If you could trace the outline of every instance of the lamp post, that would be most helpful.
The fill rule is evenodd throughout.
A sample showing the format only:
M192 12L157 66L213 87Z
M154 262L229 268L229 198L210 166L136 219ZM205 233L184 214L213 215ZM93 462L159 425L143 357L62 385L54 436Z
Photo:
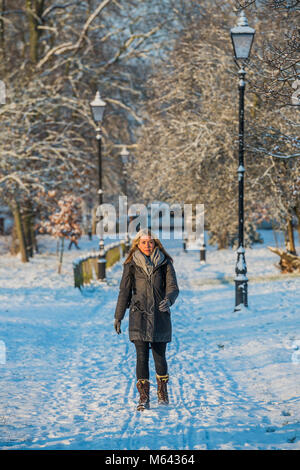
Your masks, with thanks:
M127 197L127 170L126 166L129 160L129 153L125 145L123 147L120 154L122 160L123 166L123 174L124 180L125 194ZM130 242L128 232L128 225L127 214L126 217L126 225L125 244L125 250L127 254L130 246Z
M200 246L200 264L205 264L206 262L206 246L204 236L203 234L203 240Z
M239 67L238 75L239 75L239 164L237 172L238 172L238 242L237 259L235 271L236 272L235 283L235 310L240 310L242 305L248 308L248 286L247 269L245 257L244 238L244 176L245 172L244 163L244 106L245 84L245 77L246 73L244 68L249 57L255 34L255 30L249 27L244 11L242 11L239 16L237 26L231 29L231 38L236 62Z
M102 157L101 126L103 118L104 111L106 104L101 98L99 90L97 91L94 100L90 104L93 118L96 124L96 138L98 142L98 182L99 208L103 203L102 176ZM106 261L104 247L103 234L101 230L100 237L99 245L98 268L98 279L101 281L105 281L106 277Z

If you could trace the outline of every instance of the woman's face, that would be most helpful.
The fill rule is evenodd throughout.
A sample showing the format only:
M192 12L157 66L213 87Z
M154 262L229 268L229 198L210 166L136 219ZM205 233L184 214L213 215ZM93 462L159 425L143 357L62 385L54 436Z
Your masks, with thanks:
M141 237L138 244L138 248L142 251L141 252L147 256L150 256L154 249L155 245L155 241L149 236L145 236Z

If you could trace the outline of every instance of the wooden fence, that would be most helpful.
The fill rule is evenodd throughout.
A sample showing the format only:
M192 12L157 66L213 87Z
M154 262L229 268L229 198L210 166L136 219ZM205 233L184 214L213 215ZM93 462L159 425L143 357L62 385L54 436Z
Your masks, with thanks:
M73 261L74 286L80 288L91 283L92 280L97 280L98 264L98 258L99 254L95 252L96 253L89 253L86 255L80 257ZM124 256L126 250L125 241L108 244L104 249L105 253L106 265L106 269L112 266Z

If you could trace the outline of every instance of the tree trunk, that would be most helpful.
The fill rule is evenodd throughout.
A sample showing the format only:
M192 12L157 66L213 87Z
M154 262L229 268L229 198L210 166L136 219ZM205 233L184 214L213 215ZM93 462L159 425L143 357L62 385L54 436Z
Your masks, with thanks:
M18 204L16 203L12 210L12 211L14 218L16 231L19 242L21 257L22 262L27 262L29 261L27 253L26 244L23 225Z
M227 249L228 247L228 233L226 232L222 232L218 237L218 248L219 250L223 249Z
M33 248L32 227L33 223L32 218L32 213L30 208L26 208L23 215L22 220L23 218L24 236L25 236L27 253L28 257L33 257Z
M276 231L276 227L273 222L271 222L273 234L276 246L277 249L279 245L278 243L278 239Z
M44 8L44 0L26 0L26 10L29 26L29 52L30 60L33 64L37 64L39 57L38 50L39 42L39 38L41 34L41 30L38 29L41 23L41 18Z
M15 256L19 253L20 249L20 246L18 237L16 229L16 225L14 224L12 228L11 237L10 249L10 253L14 256Z
M296 255L295 241L294 236L294 232L293 227L292 218L289 218L287 222L287 244L286 242L288 252L294 255Z
M300 245L300 206L296 208L296 214L298 221L297 227L298 235L298 241Z
M271 251L277 254L280 258L279 267L283 274L284 273L291 273L295 272L299 273L300 271L300 257L284 251L284 250L272 247L268 247Z
M94 207L92 210L92 235L96 235L96 229L97 225L96 218L96 213L97 207Z
M64 237L62 237L61 240L61 244L60 253L58 269L58 273L61 274L62 265L63 261L64 245Z
M0 5L1 16L0 17L0 45L2 58L5 59L5 24L3 19L6 8L6 0L1 0Z

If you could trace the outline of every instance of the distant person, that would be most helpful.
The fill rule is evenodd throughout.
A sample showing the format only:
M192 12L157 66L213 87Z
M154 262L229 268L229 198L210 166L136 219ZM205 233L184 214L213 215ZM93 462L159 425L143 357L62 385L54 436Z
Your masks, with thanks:
M78 241L76 237L77 236L72 235L70 238L70 242L68 248L70 250L71 250L73 243L77 249L81 249L80 248L78 245Z
M163 247L161 241L147 228L138 232L133 241L124 265L116 309L114 326L117 333L121 333L121 322L126 312L126 308L130 307L129 316L129 339L134 343L136 350L136 365L137 387L140 396L137 408L140 411L150 408L149 356L149 349L151 348L155 365L157 385L158 402L165 405L169 403L167 384L169 380L166 352L167 343L171 341L172 328L170 306L173 305L179 293L175 271L173 265L173 260Z

